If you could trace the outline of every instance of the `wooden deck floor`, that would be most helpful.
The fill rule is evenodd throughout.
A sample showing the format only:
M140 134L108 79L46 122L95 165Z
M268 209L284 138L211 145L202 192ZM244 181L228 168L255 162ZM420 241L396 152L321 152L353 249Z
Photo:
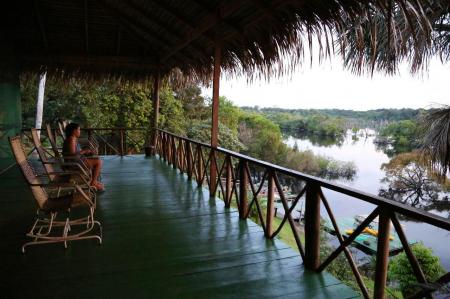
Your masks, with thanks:
M261 228L251 221L239 221L237 211L225 209L222 201L209 198L208 192L188 182L186 178L158 159L135 156L122 158L109 156L105 157L103 180L108 190L99 197L97 215L103 225L103 245L98 245L92 240L72 242L66 250L59 244L30 247L23 256L19 249L25 240L24 234L33 220L34 206L29 193L17 171L12 171L0 178L1 195L0 204L0 298L6 298L218 298L272 298L276 297L319 298L349 298L358 297L356 293L327 273L318 274L303 270L300 255L279 240L270 241L265 239Z

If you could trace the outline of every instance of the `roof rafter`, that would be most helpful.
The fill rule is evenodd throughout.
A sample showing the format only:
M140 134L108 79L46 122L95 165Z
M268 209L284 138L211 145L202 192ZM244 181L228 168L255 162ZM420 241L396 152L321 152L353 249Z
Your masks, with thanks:
M121 46L121 28L119 24L117 27L117 31L116 48L116 55L119 55Z
M125 2L121 2L123 6L132 11L133 14L137 16L139 20L146 20L149 22L142 22L142 29L145 31L151 31L151 34L158 37L156 38L160 40L160 42L166 45L166 49L174 47L170 40L174 37L178 42L181 38L179 33L170 28L167 24L163 24L159 21L154 18L150 19L148 18L141 12L142 8L136 5L133 1L130 1L126 3ZM187 48L189 52L193 52L194 55L200 57L207 54L204 50L198 48L193 45L189 48ZM166 30L171 37L167 38L151 28L150 28L152 23L165 30Z
M169 6L166 2L162 1L150 1L153 5L164 11L166 13L171 15L181 23L185 26L189 28L190 31L194 30L195 26L194 24L178 11L175 11L175 8ZM213 38L211 38L205 31L203 34L208 41L209 42L213 43Z
M88 5L87 0L84 0L84 24L85 42L85 50L88 55L89 53L89 41L88 24Z
M263 9L263 13L262 14L258 14L253 20L247 23L244 29L244 33L245 32L254 24L258 22L267 17L273 17L273 12ZM295 0L274 0L270 5L270 10L274 11L275 10L289 4L295 3ZM221 38L224 40L234 37L235 33L230 33L225 35ZM211 44L209 48L210 48L214 47Z
M36 17L40 31L44 47L47 52L48 48L48 42L45 30L40 12L37 0L34 0L33 2L34 6L35 14L36 12Z
M149 47L149 42L155 44L160 47L161 47L160 41L156 40L151 36L144 30L139 25L135 24L135 21L127 17L124 18L123 15L118 8L115 7L105 0L101 0L99 1L103 8L114 16L122 27L127 31L136 37L141 44L146 50L150 48L151 51L159 58L159 54L157 50Z
M215 26L219 23L221 19L225 18L235 12L243 6L247 1L235 0L228 3L218 9L217 13L210 13L200 21L198 26L188 34L184 40L161 59L161 62L165 62L169 58L184 48L200 36L205 32Z
M243 34L242 33L243 31L241 27L240 29L237 25L225 20L221 20L221 22L232 30L235 34L239 36L240 39L244 40L245 38ZM215 13L215 10L210 6L206 3L202 1L198 0L191 0L194 2L200 7L205 10L212 14Z

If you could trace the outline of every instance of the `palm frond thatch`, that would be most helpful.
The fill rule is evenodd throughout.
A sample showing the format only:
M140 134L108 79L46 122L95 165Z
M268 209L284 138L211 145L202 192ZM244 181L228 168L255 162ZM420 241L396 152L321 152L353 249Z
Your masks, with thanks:
M423 144L421 149L426 159L429 159L431 166L440 174L445 177L450 168L450 106L442 106L444 107L429 110L422 118L422 126L424 129L424 133Z
M8 1L8 14L2 18L16 53L22 71L40 69L44 64L50 71L81 77L96 76L121 76L133 78L151 77L157 72L168 74L175 70L195 80L209 81L213 70L215 37L219 35L222 46L222 69L231 75L247 75L250 79L274 77L290 73L307 58L304 50L312 47L313 41L318 41L319 50L310 55L318 55L320 61L338 49L344 56L346 64L357 72L369 68L393 73L399 60L406 58L411 59L413 72L425 64L429 56L438 52L448 57L448 34L436 34L438 28L444 29L448 27L448 1L442 0L260 0L256 1L190 0L181 1L111 0L88 1L58 0L34 1L32 6L27 0ZM334 41L337 34L339 47Z
M366 13L359 16L359 20L346 20L338 32L338 40L341 46L340 52L346 57L345 62L346 67L357 73L365 71L372 74L374 70L390 73L396 73L399 61L409 60L411 73L426 69L430 56L439 56L442 61L448 61L450 57L450 3L445 0L435 0L431 1L416 1L422 4L418 7L413 5L408 1L386 1L386 10L377 10L368 2Z

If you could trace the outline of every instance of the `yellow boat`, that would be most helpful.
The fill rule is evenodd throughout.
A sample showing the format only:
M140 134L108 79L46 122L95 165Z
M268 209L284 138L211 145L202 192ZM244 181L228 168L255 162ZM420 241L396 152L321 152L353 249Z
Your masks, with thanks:
M374 236L377 237L378 235L378 231L367 227L361 232L364 233L369 234ZM348 229L344 231L347 235L351 235L354 231L353 229ZM394 240L393 236L391 234L389 237L389 240Z

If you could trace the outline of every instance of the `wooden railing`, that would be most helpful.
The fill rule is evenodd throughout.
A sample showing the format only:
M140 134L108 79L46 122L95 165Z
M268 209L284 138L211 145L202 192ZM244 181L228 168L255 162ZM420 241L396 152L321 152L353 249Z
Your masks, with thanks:
M81 128L82 133L81 138L95 138L98 144L98 155L115 155L124 156L130 154L134 154L143 153L147 139L147 129L143 128ZM22 142L27 150L27 156L31 155L35 148L32 139L30 129L23 129L20 134ZM63 141L61 134L57 128L53 128L52 130L58 144L61 148ZM47 134L45 129L40 129L41 133L41 141L44 146L50 147L50 144L47 140ZM0 176L5 173L6 173L17 164L14 162L0 170ZM53 155L52 150L47 151L48 155Z
M147 129L143 128L89 128L81 128L81 138L95 138L99 146L98 151L98 155L116 155L123 156L129 154L135 154L143 152L146 136ZM53 133L59 145L62 145L63 140L58 128L53 129ZM25 128L22 132L23 139L31 141L30 130ZM46 133L44 129L42 129L43 142L45 143Z
M389 258L389 240L391 223L395 228L419 284L426 287L412 298L430 297L436 282L442 285L450 281L450 273L446 274L435 282L428 282L420 266L409 245L407 238L399 221L398 214L450 231L450 221L439 216L390 200L343 186L312 176L249 157L223 148L212 148L210 145L172 134L162 130L156 130L156 153L175 168L186 174L188 178L197 181L198 186L207 186L212 196L218 191L222 193L226 207L230 207L234 198L241 220L249 217L250 208L255 204L258 217L267 238L273 238L279 234L283 226L288 222L294 236L296 244L304 263L305 268L320 272L326 269L340 254L344 253L363 296L370 299L369 293L352 255L348 247L378 215L379 221L375 273L374 298L384 298L387 279L387 270ZM376 206L370 214L348 237L344 239L327 199L324 194L323 189L331 190L372 204ZM328 257L321 261L320 259L321 201L335 230L339 245ZM295 227L293 209L302 197L305 197L305 212L304 216L305 244L302 244L300 236ZM281 183L284 178L301 182L303 186L289 205ZM280 225L274 228L274 214L275 193L279 194L284 211L284 215ZM265 183L267 186L267 209L264 214L258 197ZM260 182L256 183L252 176L252 169L262 173ZM211 168L218 173L211 175Z

